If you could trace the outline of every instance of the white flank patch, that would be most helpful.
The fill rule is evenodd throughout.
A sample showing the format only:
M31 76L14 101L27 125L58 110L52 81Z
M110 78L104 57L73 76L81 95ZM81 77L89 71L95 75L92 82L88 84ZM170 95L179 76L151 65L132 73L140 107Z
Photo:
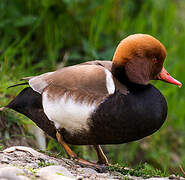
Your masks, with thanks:
M105 69L106 79L106 86L109 94L113 94L115 90L115 86L114 81L113 81L111 72L109 70Z
M45 78L55 72L47 72L49 73L45 73L41 75L37 76L36 76L32 78L28 81L29 83L29 84L33 90L41 94L43 90L47 85L48 87L48 84L45 80Z
M59 99L53 100L49 98L48 99L47 92L46 90L43 94L43 105L44 111L48 118L55 123L56 128L64 128L69 131L74 132L72 131L84 130L88 130L89 128L87 122L88 119L90 115L94 110L95 109L95 105L88 105L85 103L75 102L72 98L68 98L66 101L66 97L65 95Z

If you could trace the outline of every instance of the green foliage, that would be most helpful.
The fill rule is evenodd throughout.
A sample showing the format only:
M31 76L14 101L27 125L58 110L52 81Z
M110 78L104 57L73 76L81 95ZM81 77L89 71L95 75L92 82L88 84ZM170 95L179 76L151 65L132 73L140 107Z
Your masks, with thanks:
M152 35L161 41L165 46L168 52L165 64L166 69L177 79L183 83L185 75L184 69L185 63L185 55L184 51L185 47L185 25L184 14L185 1L162 0L160 1L150 0L146 1L142 0L125 1L119 0L104 0L100 1L96 0L92 1L88 0L43 0L39 1L33 0L26 1L16 0L12 1L4 0L0 0L0 78L0 107L6 104L24 87L19 87L8 89L5 88L18 82L20 78L54 70L58 67L75 64L93 59L105 59L111 60L115 48L119 41L128 35L136 33L147 33ZM172 85L161 82L152 82L159 88L166 98L169 109L167 121L158 132L144 140L123 145L115 146L106 146L104 148L112 162L117 162L121 163L126 161L130 164L136 164L140 161L146 161L156 168L172 170L179 164L185 164L185 158L184 154L185 144L185 125L184 127L185 113L184 109L185 105L184 99L185 95L184 86L180 89ZM18 116L14 114L13 118L18 124L23 125L30 122L24 116ZM60 150L59 146L51 140L48 145L49 150ZM86 158L88 154L83 153ZM8 121L12 122L11 117Z
M47 162L43 159L40 159L40 162L38 162L38 166L41 167L45 167L53 165L57 165L54 163Z
M165 172L160 171L162 170L155 169L150 165L146 163L142 164L137 165L134 169L132 169L125 166L127 165L122 165L122 166L118 164L108 166L107 169L110 171L114 171L119 172L124 175L129 175L133 176L146 178L155 177L165 177L169 176L169 174Z

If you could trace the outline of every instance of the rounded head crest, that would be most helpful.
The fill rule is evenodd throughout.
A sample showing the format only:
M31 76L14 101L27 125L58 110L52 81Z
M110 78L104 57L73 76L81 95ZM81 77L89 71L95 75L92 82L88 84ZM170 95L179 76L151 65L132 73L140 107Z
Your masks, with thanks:
M158 40L150 35L146 34L135 34L127 37L121 41L116 49L116 50L113 57L113 62L117 64L123 64L127 63L127 61L134 59L135 59L136 56L141 58L146 57L151 58L155 58L159 61L164 61L164 60L166 56L166 50L162 43Z

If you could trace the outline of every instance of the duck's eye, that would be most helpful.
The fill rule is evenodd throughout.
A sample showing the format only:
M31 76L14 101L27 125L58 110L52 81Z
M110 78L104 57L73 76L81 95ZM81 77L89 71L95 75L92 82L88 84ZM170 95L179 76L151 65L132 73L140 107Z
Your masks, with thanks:
M158 63L158 59L154 57L152 60L152 61L154 64Z

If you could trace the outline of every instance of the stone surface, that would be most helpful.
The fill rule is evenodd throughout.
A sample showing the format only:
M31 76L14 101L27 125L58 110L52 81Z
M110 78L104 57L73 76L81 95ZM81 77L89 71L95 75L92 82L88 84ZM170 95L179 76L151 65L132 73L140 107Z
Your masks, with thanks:
M54 179L58 180L66 178L64 179L68 180L75 179L75 178L68 169L62 166L52 165L50 166L44 167L38 170L36 174L36 176L42 178L40 179L49 180L56 180Z
M68 159L63 158L57 159L59 158L52 157L42 153L38 152L31 148L23 146L16 146L4 150L4 151L0 152L0 180L30 180L34 179L41 180L70 180L74 179L79 180L113 180L122 179L142 180L144 179L141 177L128 176L130 175L124 176L118 172L114 173L110 172L99 173L95 170L91 168L87 167L81 167L73 161ZM149 180L161 180L174 179L185 180L185 178L175 176L171 176L168 178L149 178Z
M0 166L0 180L4 179L9 180L29 180L28 176L27 178L26 176L28 175L26 171L27 170L16 168L17 167L7 166Z
M79 168L78 167L77 172L85 174L96 174L97 173L94 169L88 168Z

